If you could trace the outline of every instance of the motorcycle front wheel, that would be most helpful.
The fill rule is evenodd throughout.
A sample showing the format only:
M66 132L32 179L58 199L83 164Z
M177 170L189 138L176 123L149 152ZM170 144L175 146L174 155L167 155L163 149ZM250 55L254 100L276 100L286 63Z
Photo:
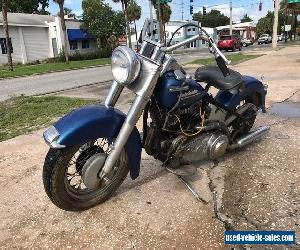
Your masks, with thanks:
M104 202L111 197L125 179L128 173L128 163L126 151L123 149L118 159L111 172L106 177L98 189L89 189L85 186L81 177L83 166L89 158L98 153L104 153L109 154L110 147L107 139L104 138L79 146L68 147L63 149L51 149L49 150L44 163L43 172L43 182L46 193L52 202L58 207L64 210L71 211L82 211Z

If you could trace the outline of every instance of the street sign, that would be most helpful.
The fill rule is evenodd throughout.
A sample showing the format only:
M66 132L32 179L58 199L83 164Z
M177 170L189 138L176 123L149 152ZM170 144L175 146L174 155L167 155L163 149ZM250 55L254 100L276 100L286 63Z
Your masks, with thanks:
M172 2L172 0L160 0L160 3L165 4Z
M289 5L291 2L291 4L296 3L300 3L300 0L288 0Z

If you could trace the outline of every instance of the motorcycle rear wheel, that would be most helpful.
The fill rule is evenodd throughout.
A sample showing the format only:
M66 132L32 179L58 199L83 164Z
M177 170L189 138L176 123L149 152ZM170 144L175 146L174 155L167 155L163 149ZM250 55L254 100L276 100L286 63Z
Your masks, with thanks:
M125 179L128 173L128 164L127 155L124 149L122 151L119 158L114 167L111 173L109 173L109 181L103 182L100 188L94 190L86 188L81 178L81 171L84 164L92 155L104 151L101 147L96 150L96 145L92 144L92 147L95 152L82 154L84 151L79 152L82 147L78 146L68 147L64 149L51 149L49 150L44 163L43 172L43 178L44 188L51 201L58 207L64 210L71 211L82 211L104 202L111 197ZM76 179L79 183L75 183Z

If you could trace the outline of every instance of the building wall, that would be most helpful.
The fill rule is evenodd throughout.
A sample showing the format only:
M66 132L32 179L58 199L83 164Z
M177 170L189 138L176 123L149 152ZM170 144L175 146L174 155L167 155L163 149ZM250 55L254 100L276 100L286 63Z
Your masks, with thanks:
M12 56L14 64L19 62L24 63L31 62L37 60L42 60L46 59L50 57L49 42L48 28L44 27L20 27L10 26L9 31L12 42L13 51ZM0 64L7 63L7 54L2 54L2 51L0 49ZM5 38L2 26L0 29L0 38Z
M13 62L22 62L22 57L20 41L19 36L18 28L16 27L10 27L9 32L10 30L10 35L12 43L13 49L13 55L12 53ZM7 54L2 54L2 52L0 49L0 64L4 64L7 63ZM4 33L2 25L0 28L0 38L5 38L5 34Z
M38 60L42 60L50 57L50 52L49 39L48 28L28 27L24 27L23 30L23 34L24 40L27 56L27 61L31 62L32 61Z
M50 23L49 24L49 32L50 40L55 39L57 45L57 49L53 48L52 40L51 43L50 49L51 57L55 57L55 51L58 51L58 54L62 49L63 45L62 45L64 41L63 34L61 27L60 19L59 17L55 17L55 21ZM78 40L77 43L78 49L76 50L81 53L92 52L96 50L96 45L95 41L91 40L90 43L90 47L87 49L82 49L82 41ZM66 29L80 29L81 23L80 21L76 20L68 19L70 20L65 20L66 22ZM68 48L69 54L73 54L77 51L75 50L70 50L69 41L68 44Z

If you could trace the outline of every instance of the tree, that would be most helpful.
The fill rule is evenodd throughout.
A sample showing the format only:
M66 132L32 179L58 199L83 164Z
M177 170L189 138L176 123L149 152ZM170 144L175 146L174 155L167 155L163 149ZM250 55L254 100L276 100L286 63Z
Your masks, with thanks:
M246 14L242 17L241 22L241 23L248 22L252 22L253 20Z
M66 29L65 19L64 16L65 16L64 9L64 0L52 0L59 5L60 12L59 13L63 35L63 40L64 38L63 45L63 49L65 57L66 63L69 63L69 59L68 44Z
M73 10L71 8L65 7L64 8L64 14L67 15L73 14Z
M128 5L127 11L128 19L129 22L133 22L134 24L135 33L136 37L136 43L138 43L138 38L136 24L136 20L139 20L141 17L141 7L137 4L135 0L131 0Z
M228 25L230 21L230 18L221 13L219 10L211 10L210 12L205 15L204 15L200 12L194 14L193 16L193 20L196 21L201 22L201 25L204 27L209 27L214 28L220 26Z
M156 13L157 19L159 23L160 35L161 42L163 43L165 39L165 25L170 19L171 13L172 13L171 9L169 5L165 3L160 3L160 1L154 0L152 0L152 3L155 9L156 9Z
M165 25L168 21L169 22L172 12L170 6L167 4L161 4L161 16L163 28L164 40L165 41L166 39L165 34L166 36L165 29Z
M267 15L266 16L259 19L257 24L256 26L256 30L257 36L260 36L262 34L266 33L272 35L273 33L273 26L274 16L274 12L268 11ZM285 18L283 13L281 12L279 12L278 23L278 32L280 32L281 28L281 26L283 26L285 22Z
M98 49L102 49L108 46L107 42L109 41L111 46L111 41L116 41L121 36L126 35L126 23L124 14L121 12L117 12L113 11L111 7L102 0L83 0L82 3L83 14L82 17L82 24L81 28L90 33L95 37L97 41L97 45Z
M122 6L122 9L125 16L126 26L126 33L128 41L128 45L131 49L132 48L130 32L130 29L129 24L127 11L129 0L113 0L113 2L117 3L121 2Z
M12 46L10 39L9 33L8 20L7 18L8 6L7 0L2 0L2 5L3 23L3 28L5 33L6 41L6 47L8 62L9 67L12 72L13 70L13 65L11 52L12 50L11 46Z
M21 13L28 13L33 14L31 13L40 14L49 14L48 10L47 12L45 8L49 7L49 0L25 0L27 1L21 0L13 0L9 1L8 2L7 10L8 12ZM1 9L2 7L2 1L0 1Z

